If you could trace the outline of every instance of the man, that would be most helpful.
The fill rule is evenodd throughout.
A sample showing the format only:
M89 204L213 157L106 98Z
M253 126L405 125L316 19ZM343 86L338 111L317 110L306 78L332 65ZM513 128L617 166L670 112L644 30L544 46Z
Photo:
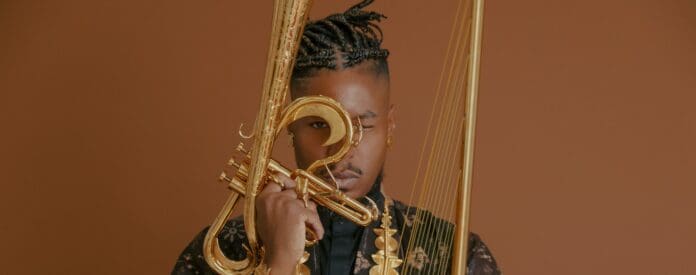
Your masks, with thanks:
M401 241L395 254L404 262L393 267L402 274L433 274L448 273L451 257L450 246L445 245L443 249L423 249L422 247L442 245L441 241L451 236L452 225L437 218L437 223L446 225L441 232L420 232L418 237L425 241L418 246L409 247L409 241L414 222L433 217L428 213L417 218L414 209L387 197L381 191L383 167L387 151L391 144L395 124L393 106L390 102L390 84L387 60L388 51L381 48L381 31L376 23L385 17L379 13L362 10L373 1L365 0L343 13L331 15L322 20L308 23L305 28L292 77L291 88L292 98L320 94L338 100L352 117L360 121L363 135L359 145L353 148L344 159L320 175L327 181L336 183L345 194L366 204L369 197L376 204L382 216L391 217L389 228L397 230L393 238ZM329 210L311 203L306 207L294 191L295 181L279 175L282 184L268 184L256 199L258 232L266 252L264 262L273 274L291 274L304 251L306 226L316 232L320 241L306 250L311 255L306 263L312 274L369 274L371 268L378 264L372 256L378 250L374 241L381 236L374 229L384 226L382 217L366 227L358 226ZM339 145L325 147L321 145L328 135L328 126L321 119L306 117L289 125L298 167L305 168L315 161L333 154ZM171 274L213 274L202 255L202 243L207 230L203 230L182 253ZM471 233L468 264L469 274L485 275L500 274L494 259L479 237ZM245 257L243 246L246 242L242 218L237 218L228 222L219 237L221 247L228 257L237 260Z

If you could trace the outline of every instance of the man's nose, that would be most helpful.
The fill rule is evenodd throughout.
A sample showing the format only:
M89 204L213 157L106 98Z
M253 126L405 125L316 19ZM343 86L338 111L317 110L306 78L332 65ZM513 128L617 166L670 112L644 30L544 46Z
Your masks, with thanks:
M345 139L341 141L331 145L327 146L326 157L334 155L339 152L339 150L343 147L345 142L346 142ZM342 158L347 159L352 158L354 154L356 147L357 146L351 145L348 151L344 157Z

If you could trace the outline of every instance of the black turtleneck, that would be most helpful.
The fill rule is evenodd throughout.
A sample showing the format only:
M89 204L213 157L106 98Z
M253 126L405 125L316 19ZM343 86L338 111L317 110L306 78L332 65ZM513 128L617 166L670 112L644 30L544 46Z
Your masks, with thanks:
M357 225L350 221L326 208L319 206L318 213L325 230L324 237L310 251L310 261L317 261L318 264L314 264L315 268L311 274L329 274L334 275L351 274L360 242L364 232L364 227ZM375 202L381 211L384 204L384 198L381 192L381 176L379 176L366 196ZM358 200L367 205L367 201L364 197Z

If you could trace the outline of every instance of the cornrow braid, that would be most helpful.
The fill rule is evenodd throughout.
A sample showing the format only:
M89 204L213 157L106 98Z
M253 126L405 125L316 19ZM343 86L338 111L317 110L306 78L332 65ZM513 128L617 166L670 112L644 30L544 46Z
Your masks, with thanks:
M389 54L388 50L381 48L383 34L377 23L386 18L382 13L362 10L375 0L364 0L342 13L332 14L321 20L308 22L305 28L299 48L293 73L293 79L310 76L317 70L323 68L334 70L341 68L348 68L368 60L375 61L376 68L379 73L388 73L387 58ZM340 60L342 64L337 64Z

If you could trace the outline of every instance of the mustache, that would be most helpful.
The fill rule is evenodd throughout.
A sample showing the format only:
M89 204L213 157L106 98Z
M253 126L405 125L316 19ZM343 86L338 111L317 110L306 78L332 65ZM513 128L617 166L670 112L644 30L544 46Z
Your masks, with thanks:
M329 171L330 170L334 174L342 172L346 170L351 171L355 173L360 176L364 174L362 170L358 167L355 166L351 163L349 162L345 164L345 168L341 167L340 168L337 164L333 164L329 165L328 164L329 170L325 169L321 169L319 173L319 175L326 178L330 178Z

